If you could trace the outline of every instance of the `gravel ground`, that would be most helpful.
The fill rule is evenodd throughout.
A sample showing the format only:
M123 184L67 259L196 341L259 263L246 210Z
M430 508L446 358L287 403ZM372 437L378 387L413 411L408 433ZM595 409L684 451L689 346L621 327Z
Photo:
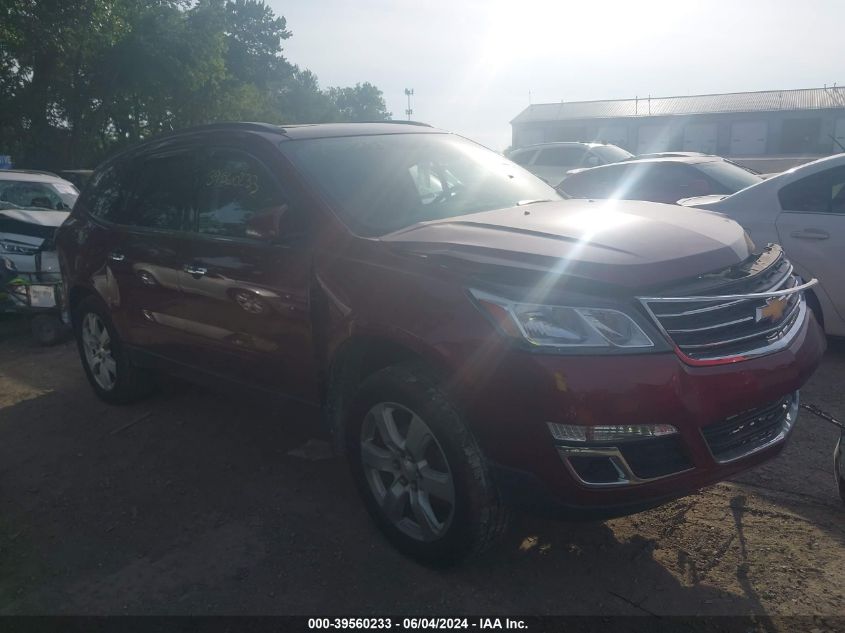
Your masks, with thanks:
M97 401L86 383L72 343L41 349L30 342L24 322L6 320L0 329L0 614L434 614L807 615L845 616L845 511L833 482L831 458L837 430L804 413L787 449L776 459L751 472L655 510L608 522L570 524L522 516L501 549L450 571L433 571L402 558L381 538L360 505L341 459L321 459L320 451L304 451L310 459L288 454L308 442L306 413L255 400L252 395L213 392L192 386L177 386L143 403L114 408ZM832 342L823 365L801 396L845 420L845 343Z

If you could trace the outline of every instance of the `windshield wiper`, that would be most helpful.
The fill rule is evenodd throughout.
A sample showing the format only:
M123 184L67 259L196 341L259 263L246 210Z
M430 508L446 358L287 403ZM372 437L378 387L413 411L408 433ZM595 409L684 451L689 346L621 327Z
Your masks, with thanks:
M527 200L521 200L517 202L516 206L522 206L539 203L546 202L551 202L551 199L529 199Z

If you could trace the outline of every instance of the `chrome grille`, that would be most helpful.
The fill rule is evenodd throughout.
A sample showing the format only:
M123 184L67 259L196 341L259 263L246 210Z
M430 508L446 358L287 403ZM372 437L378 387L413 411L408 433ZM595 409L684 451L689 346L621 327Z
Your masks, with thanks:
M729 279L716 290L696 289L696 296L644 297L639 299L662 331L675 345L681 354L691 361L732 361L769 352L787 343L806 312L803 290L815 284L816 279L804 284L793 272L793 267L777 246L770 246L753 262L745 267L745 275L736 273L737 279L731 279L729 274L720 277Z
M758 408L733 415L719 423L702 428L702 433L714 458L721 463L732 461L746 456L770 446L784 438L795 422L798 405L798 396L797 392Z

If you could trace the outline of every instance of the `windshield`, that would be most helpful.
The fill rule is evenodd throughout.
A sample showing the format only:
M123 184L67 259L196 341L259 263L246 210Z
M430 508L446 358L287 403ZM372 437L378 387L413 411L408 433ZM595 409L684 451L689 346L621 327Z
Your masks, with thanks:
M695 167L711 178L724 188L722 191L715 191L712 193L725 193L732 194L751 185L759 183L763 179L760 175L754 174L743 168L735 164L719 160L717 161L697 163Z
M6 180L0 180L0 208L17 208L40 209L68 211L72 208L79 194L78 190L71 183Z
M591 150L594 154L598 155L605 163L612 163L617 162L631 158L633 155L629 152L615 145L601 145L592 147Z
M511 161L474 143L453 135L432 133L428 134L401 134L313 139L281 142L281 149L301 171L312 186L321 193L344 222L358 234L366 236L383 235L417 223L508 207L539 200L561 199L555 190Z

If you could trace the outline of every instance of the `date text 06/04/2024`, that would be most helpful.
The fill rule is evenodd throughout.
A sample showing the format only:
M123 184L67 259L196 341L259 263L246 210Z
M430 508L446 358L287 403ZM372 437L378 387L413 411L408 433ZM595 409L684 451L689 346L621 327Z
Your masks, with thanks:
M500 618L433 618L420 617L397 619L389 618L369 617L371 618L308 618L308 629L312 630L329 629L389 630L395 627L407 630L436 630L459 629L469 630L473 629L482 630L523 630L528 628L526 624L522 619Z

